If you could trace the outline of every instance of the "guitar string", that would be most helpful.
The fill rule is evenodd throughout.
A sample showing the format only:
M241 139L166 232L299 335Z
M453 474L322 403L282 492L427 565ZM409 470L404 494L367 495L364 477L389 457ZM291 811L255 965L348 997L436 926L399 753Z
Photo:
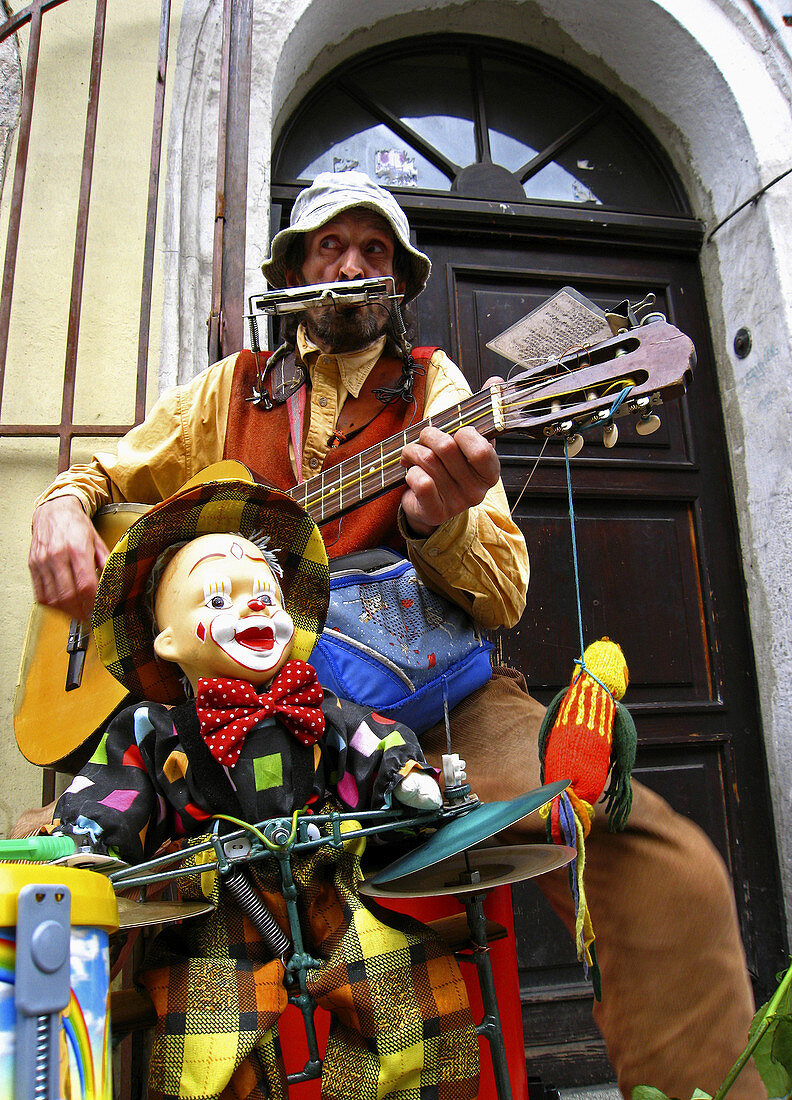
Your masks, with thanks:
M328 489L325 484L325 471L317 477L321 486L312 495L308 487L313 479L309 479L302 494L304 507L320 509L320 518L324 520L324 507L326 500L338 495L343 508L344 493L350 491L356 483L358 487L358 496L362 498L364 481L375 478L378 473L383 483L385 472L396 463L396 451L389 453L387 461L381 445L360 453L358 457L358 473L345 482L340 479L334 488ZM587 349L571 349L556 360L547 362L545 372L529 384L525 379L526 393L521 400L514 399L511 406L501 398L501 406L507 413L512 408L529 406L539 402L541 396L532 401L526 398L566 374L571 376L592 366L589 354L587 364L580 366L580 357ZM472 405L469 410L469 418L463 423L461 416L461 404L457 405L459 423L457 428L474 425L490 413L492 405L491 397L486 397L479 410ZM378 448L380 463L373 462L363 475L363 458L370 452L373 460ZM573 389L544 395L545 399L568 397L577 391ZM636 384L631 380L611 380L609 388ZM573 353L576 357L576 365L565 362ZM404 431L404 440L398 450L398 456L407 441L407 431ZM339 465L339 473L348 463L344 462ZM516 381L512 379L506 384L513 387ZM437 415L445 421L443 413ZM434 418L427 418L430 425ZM600 396L608 393L607 388ZM418 425L418 430L426 425Z
M319 510L324 519L324 504L335 497L339 497L343 505L344 494L357 487L358 496L362 496L364 483L377 478L382 482L384 474L398 463L403 448L410 433L409 429L403 432L404 441L388 452L384 452L381 444L368 449L357 456L358 471L331 487L326 485L326 478L336 468L332 467L317 476L321 485L313 492L308 488L314 478L304 483L303 506L313 514L313 509ZM413 427L416 439L428 422L441 421L449 427L457 420L457 430L464 426L474 426L490 416L495 423L491 397L488 393L479 402L469 405L463 419L461 403L456 406L456 415L452 413L453 408L445 410L421 424ZM569 397L583 390L570 389L550 394L537 394L537 390L545 387L557 379L552 378L539 380L527 387L522 397L507 395L500 403L505 413L521 408L528 408L543 401ZM606 392L597 396L604 397L607 391L619 386L634 385L634 379L610 379ZM349 459L339 465L339 472L355 459ZM561 420L565 414L563 410L556 415ZM366 462L367 456L371 456L372 462ZM378 454L379 462L374 461Z
M307 509L320 508L323 516L324 506L328 499L338 496L343 501L344 494L356 488L359 496L363 493L364 484L377 478L382 483L384 474L398 462L406 439L386 454L380 445L368 449L357 456L358 471L330 488L326 483L326 478L333 468L318 477L321 486L312 492L308 487L313 479L305 483L304 505ZM493 414L490 396L481 402L468 407L466 420L461 417L461 407L457 406L457 415L448 416L449 409L428 420L457 421L457 427L472 426ZM505 411L537 403L542 397L530 402L523 395L522 399L508 398L500 403ZM551 397L567 397L574 394L576 390L570 390L555 394ZM375 460L371 464L364 462L368 454L373 461L379 452L379 464ZM625 381L612 381L610 386L630 384ZM340 465L340 470L354 459ZM547 401L548 395L542 395ZM364 463L367 467L364 474Z

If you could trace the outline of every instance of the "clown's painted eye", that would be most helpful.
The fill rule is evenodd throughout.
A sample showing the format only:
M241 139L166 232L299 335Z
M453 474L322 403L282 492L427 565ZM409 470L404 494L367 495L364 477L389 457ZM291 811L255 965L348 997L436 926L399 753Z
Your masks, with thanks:
M232 605L232 601L228 595L216 593L205 600L205 606L210 609L217 610L222 610L230 608Z
M257 600L263 605L269 607L274 606L275 602L272 593L272 585L263 577L255 577L253 582L252 593L253 599Z

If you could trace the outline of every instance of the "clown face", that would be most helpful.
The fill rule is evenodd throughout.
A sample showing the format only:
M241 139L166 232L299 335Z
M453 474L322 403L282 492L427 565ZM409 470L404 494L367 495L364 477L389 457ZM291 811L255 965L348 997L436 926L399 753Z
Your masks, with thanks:
M159 657L180 665L195 689L198 678L227 677L245 679L258 686L269 682L288 659L294 638L294 623L283 607L283 598L277 580L258 547L238 535L212 534L197 538L179 550L164 571L155 597L155 613L160 632L154 640L154 649Z

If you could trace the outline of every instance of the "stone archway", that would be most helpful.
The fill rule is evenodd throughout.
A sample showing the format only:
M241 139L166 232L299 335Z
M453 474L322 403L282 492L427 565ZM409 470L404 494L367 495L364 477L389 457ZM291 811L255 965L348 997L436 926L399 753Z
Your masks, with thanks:
M667 149L700 219L715 224L787 165L790 118L790 59L779 30L758 17L759 6L711 0L680 4L642 0L581 6L573 0L470 0L460 3L449 0L393 0L384 15L338 0L302 0L278 7L255 3L248 201L246 275L250 292L261 287L258 267L269 240L269 164L274 136L309 88L335 65L367 48L413 34L447 30L499 36L558 56L624 97ZM784 608L792 565L788 535L790 475L786 443L790 385L786 352L791 336L792 254L785 246L792 230L790 179L733 219L705 247L701 259L725 415L776 820L783 823L792 813L792 796L786 778L792 758L792 740L785 717L792 706L792 625ZM216 16L211 0L185 0L190 32L181 48L182 84L173 117L190 101L207 105L182 142L183 164L198 159L186 176L175 159L169 186L173 221L169 241L177 254L192 257L167 295L165 318L178 310L203 322L208 296L205 259L212 218L206 215L207 161L213 157L211 66L193 67L192 52L203 19ZM163 363L181 361L180 374L189 375L202 365L201 356L166 329ZM752 330L754 350L748 361L738 361L732 350L733 334L746 323ZM778 831L787 897L792 885L792 841ZM195 260L196 241L190 229L201 205L200 263ZM194 330L192 346L202 348Z

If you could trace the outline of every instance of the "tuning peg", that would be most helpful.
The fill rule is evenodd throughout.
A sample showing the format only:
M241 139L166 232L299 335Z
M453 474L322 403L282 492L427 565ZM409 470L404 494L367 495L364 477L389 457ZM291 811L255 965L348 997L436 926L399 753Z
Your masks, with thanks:
M614 448L618 440L618 428L615 423L611 423L604 428L603 433L603 445L608 449Z
M575 457L582 450L584 443L584 439L579 433L575 433L566 437L567 453L570 458Z
M635 425L637 435L646 436L653 434L661 425L660 418L655 414L650 413L642 415Z

